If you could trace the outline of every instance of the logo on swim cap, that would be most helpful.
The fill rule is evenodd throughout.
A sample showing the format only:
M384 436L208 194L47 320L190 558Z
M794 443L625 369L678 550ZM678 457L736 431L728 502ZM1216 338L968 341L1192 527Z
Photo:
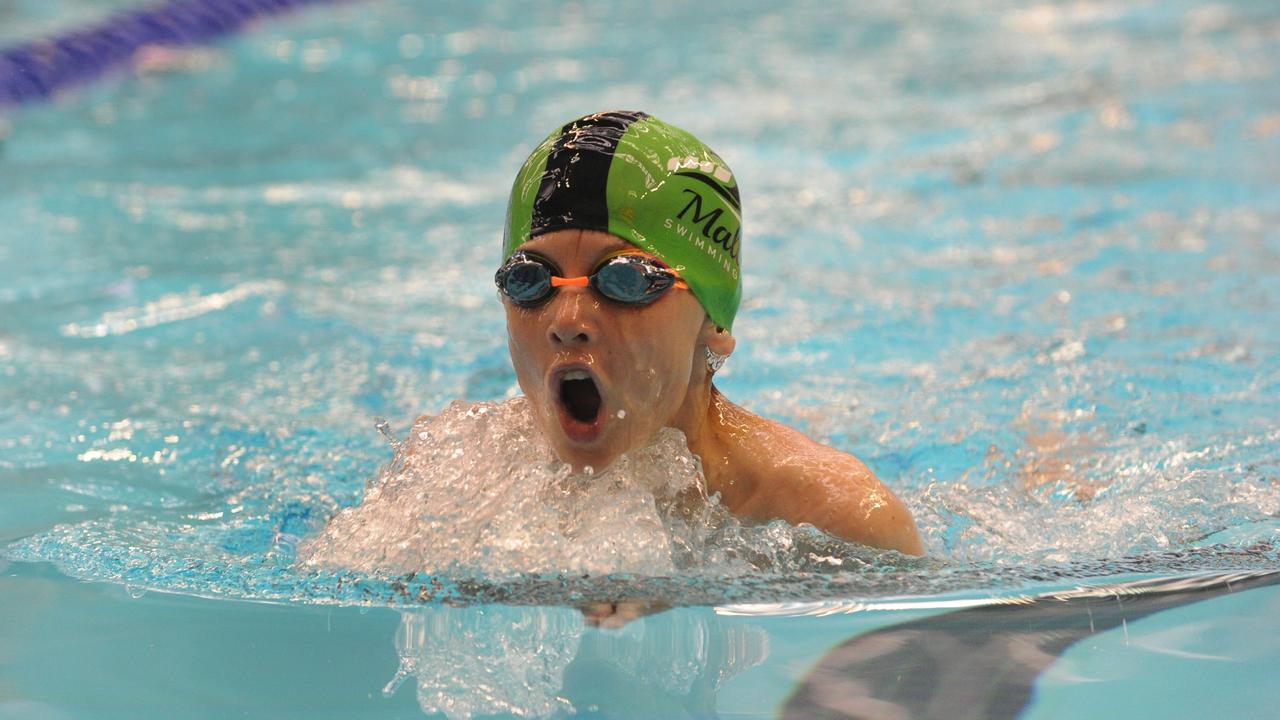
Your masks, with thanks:
M512 187L504 241L504 260L529 239L560 229L573 228L607 231L653 254L680 272L714 323L730 329L741 295L740 263L741 205L734 174L722 159L692 135L644 113L632 111L614 111L585 116L563 126L535 149L521 168Z
M732 173L727 167L721 166L709 161L702 161L692 155L680 158L671 158L667 164L667 170L671 172L677 172L688 169L695 169L705 174L713 175L716 179L726 183L732 180Z

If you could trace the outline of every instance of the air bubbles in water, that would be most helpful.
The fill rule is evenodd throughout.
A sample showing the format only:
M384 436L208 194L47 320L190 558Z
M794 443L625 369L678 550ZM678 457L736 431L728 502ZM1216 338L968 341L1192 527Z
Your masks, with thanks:
M383 691L384 695L395 693L407 678L415 678L419 705L431 717L441 713L454 720L505 715L524 717L565 717L584 709L591 715L590 706L579 705L585 690L572 665L602 668L628 678L634 692L655 700L654 707L668 707L662 700L685 697L700 690L714 691L729 680L766 660L769 652L768 635L757 626L723 620L710 607L688 608L682 612L651 615L630 622L625 632L588 634L582 614L575 609L494 605L478 608L429 607L403 612L395 643L401 666Z

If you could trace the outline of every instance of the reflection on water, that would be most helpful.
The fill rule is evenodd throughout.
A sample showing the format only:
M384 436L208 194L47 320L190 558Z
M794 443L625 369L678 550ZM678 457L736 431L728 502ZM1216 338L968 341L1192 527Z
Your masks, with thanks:
M1119 627L1129 643L1128 623L1195 601L1280 584L1280 574L1273 570L1119 584L992 603L887 627L849 639L818 662L788 701L781 717L798 720L819 717L880 718L970 718L990 720L1019 717L1047 670L1068 683L1096 683L1104 678L1080 676L1059 660L1068 649L1082 640ZM1149 653L1216 662L1228 659L1192 652L1195 627L1185 626L1176 633L1133 641Z
M691 608L639 618L616 630L589 629L581 612L571 608L482 606L466 608L434 607L403 611L395 642L400 659L399 671L383 692L394 694L409 677L416 681L418 702L427 714L443 713L453 720L503 713L524 717L541 717L560 712L592 715L623 707L653 718L714 715L717 691L726 680L765 661L769 652L768 635L763 629L737 621L724 622L711 608Z

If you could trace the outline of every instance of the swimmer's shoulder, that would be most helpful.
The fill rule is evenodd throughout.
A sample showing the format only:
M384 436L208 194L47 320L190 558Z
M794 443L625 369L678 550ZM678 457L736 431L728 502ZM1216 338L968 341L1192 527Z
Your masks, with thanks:
M869 469L855 457L814 440L798 430L785 424L756 414L729 401L717 393L716 403L720 425L727 432L723 434L739 455L750 456L742 469L747 470L756 469L761 473L774 477L781 475L798 479L831 475L857 477L869 476L874 479Z
M759 518L780 517L792 523L807 522L835 535L874 546L897 549L908 554L923 554L923 547L910 512L898 497L857 457L818 442L796 429L771 419L762 417L724 400L721 412L731 428L729 435L739 459L735 464L739 472L751 485L753 492L743 506L747 514Z

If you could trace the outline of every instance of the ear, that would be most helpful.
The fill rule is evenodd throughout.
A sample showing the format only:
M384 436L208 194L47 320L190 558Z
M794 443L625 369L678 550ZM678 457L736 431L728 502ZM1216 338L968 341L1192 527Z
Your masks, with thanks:
M729 331L716 325L708 318L703 325L699 340L713 352L719 355L727 356L732 354L736 346L736 341Z

